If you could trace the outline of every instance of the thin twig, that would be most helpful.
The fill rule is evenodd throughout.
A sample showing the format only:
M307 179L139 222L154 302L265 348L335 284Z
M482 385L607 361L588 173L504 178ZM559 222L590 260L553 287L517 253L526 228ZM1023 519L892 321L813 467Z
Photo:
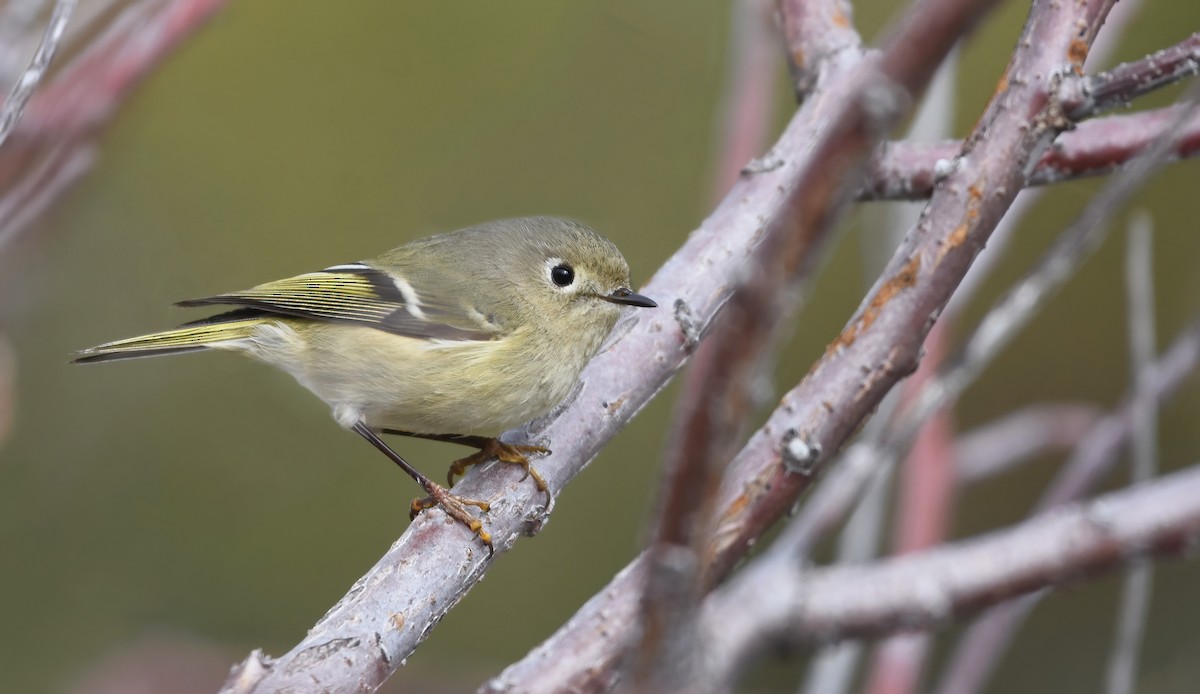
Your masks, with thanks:
M1200 73L1200 31L1178 43L1133 62L1122 64L1108 71L1071 80L1064 84L1062 96L1067 115L1074 120L1081 120L1111 109L1127 106L1133 99Z
M1131 371L1139 392L1145 390L1153 365L1156 349L1153 256L1153 229L1148 215L1143 212L1135 215L1129 227L1126 272L1128 296L1128 316ZM1147 562L1134 562L1128 570L1121 598L1115 642L1109 661L1107 684L1107 694L1132 694L1138 668L1138 657L1148 615L1154 568ZM1132 441L1133 461L1131 480L1135 485L1153 478L1157 472L1157 449L1158 409L1154 398L1140 397L1134 400Z
M1043 154L1027 181L1028 186L1041 186L1109 174L1126 164L1159 138L1174 121L1177 106L1132 114L1085 121L1072 130L1061 134L1050 149ZM868 172L866 183L858 195L860 200L914 200L929 197L937 181L954 168L954 162L962 147L960 140L936 143L893 142L884 147ZM1168 154L1171 161L1193 157L1200 153L1200 115L1182 125L1175 149Z
M50 63L59 47L69 19L78 0L57 0L42 38L29 64L9 93L0 110L0 147L2 147L24 112L26 106L45 75Z
M0 7L0 82L7 84L16 81L20 75L28 66L28 56L31 50L35 48L33 37L35 32L41 33L45 29L40 29L47 3L42 0L11 0Z
M681 673L690 670L696 651L689 639L704 582L699 557L707 538L706 532L724 466L734 452L746 422L759 403L755 386L768 377L773 340L784 314L794 309L800 294L777 285L764 288L757 296L791 298L732 311L745 319L734 332L719 323L714 335L704 341L695 353L685 378L666 459L657 519L648 549L649 564L641 613L642 635L640 646L631 650L629 661L633 688L645 691L669 691ZM760 3L736 3L735 35L730 46L738 52L733 62L738 72L726 91L743 98L729 103L729 117L752 118L751 129L765 135L765 123L771 85L762 82L769 74L740 75L750 68L761 74L764 64L776 64L767 4ZM814 249L819 240L815 234L793 234L797 259ZM736 177L749 161L749 152L737 151L727 164L737 162L734 171L721 174ZM727 128L725 150L747 148L743 136ZM730 302L737 305L739 293L756 273L742 272ZM788 284L789 275L781 275L771 281ZM753 251L746 263L759 264ZM797 281L807 273L800 272L789 276ZM784 219L773 226L794 224Z
M850 515L839 538L835 565L862 564L879 556L888 499L892 478L892 468L879 471L866 482L866 488L857 506ZM846 641L822 648L808 670L802 691L808 694L840 694L848 691L858 672L864 646L860 641ZM877 424L880 428L885 424L887 413L882 411L868 422L868 428ZM890 402L895 402L896 398L889 396L881 406L881 411Z
M892 554L901 555L917 552L942 543L948 532L957 489L953 451L954 430L953 403L931 414L918 430L899 468L892 537ZM908 694L917 690L930 644L929 635L920 633L894 634L875 646L864 691L868 694ZM919 370L902 386L906 400L916 397L934 379L948 348L948 324L944 319L935 326L925 341L925 356Z

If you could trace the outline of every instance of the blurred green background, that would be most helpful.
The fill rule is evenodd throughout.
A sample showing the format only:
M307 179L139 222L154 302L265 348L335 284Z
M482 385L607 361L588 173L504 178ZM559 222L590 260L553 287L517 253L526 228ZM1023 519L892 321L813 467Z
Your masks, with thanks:
M368 446L334 425L324 406L281 373L229 355L214 354L81 368L66 364L75 349L197 318L170 303L358 259L413 238L494 218L531 213L567 214L593 224L625 250L636 283L643 283L711 209L721 94L726 76L731 4L680 0L549 3L350 3L264 0L232 3L149 78L114 120L94 171L0 260L0 319L13 345L17 376L14 430L0 445L1 690L91 691L141 660L179 667L178 691L216 689L229 664L256 646L276 655L288 649L404 529L415 486ZM565 492L546 531L502 558L388 685L392 690L468 691L545 638L638 551L649 514L674 397L668 389ZM1109 407L1127 387L1122 233L1116 235L973 389L957 415L964 429L1035 401L1085 400ZM1108 578L1064 593L1040 609L1003 664L991 691L1090 691L1100 685L1119 583ZM1141 194L1138 204L1154 214L1160 342L1164 343L1200 309L1198 163L1175 164ZM1177 691L1200 678L1199 566L1177 562L1161 569L1144 654L1141 691ZM855 309L865 283L857 234L850 234L834 252L779 366L778 394L795 383ZM1027 8L1010 2L972 39L960 71L959 136L972 125L1005 63ZM966 324L1031 263L1099 185L1092 181L1056 187L1028 218ZM1021 518L1055 468L1049 459L968 492L956 518L955 535L976 533ZM1118 59L1134 59L1200 28L1200 4L1148 3L1119 46ZM1162 413L1162 461L1172 469L1200 460L1200 397L1191 386ZM405 440L402 451L438 476L458 448ZM869 38L885 25L892 2L856 2L858 25ZM790 689L801 664L771 666L751 686ZM780 70L777 128L794 108Z

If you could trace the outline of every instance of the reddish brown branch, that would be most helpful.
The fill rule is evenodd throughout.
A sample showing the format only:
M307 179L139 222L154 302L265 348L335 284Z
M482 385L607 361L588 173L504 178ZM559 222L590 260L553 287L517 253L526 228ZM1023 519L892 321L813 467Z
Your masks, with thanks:
M1200 72L1200 33L1195 33L1179 43L1133 62L1122 64L1106 72L1071 80L1064 87L1062 95L1064 107L1069 118L1080 120L1111 109L1128 105L1133 99Z
M912 446L899 469L892 552L896 555L911 554L943 543L948 531L956 494L955 463L953 453L954 423L952 403L931 414L916 434ZM929 644L928 637L920 634L895 635L878 644L871 660L870 671L864 691L870 694L907 694L917 689ZM944 320L935 326L925 341L925 356L918 371L903 384L904 400L909 401L920 394L923 388L934 382L948 350L947 324Z
M1169 113L1165 109L1156 111L1081 123L1076 129L1062 134L1038 163L1027 185L1041 185L1109 173L1141 151L1160 134L1170 119ZM1063 115L1078 122L1115 107L1125 105L1137 97L1200 72L1200 36L1199 32L1173 46L1134 62L1121 65L1110 71L1089 76L1067 75L1060 90ZM962 147L962 142L923 143L899 142L881 149L858 199L921 199L929 196L937 180L951 172ZM1184 159L1200 152L1200 117L1187 124L1188 134L1180 140L1176 156Z
M713 184L713 204L717 203L729 190L745 165L768 145L773 122L776 86L779 64L777 32L773 20L774 0L747 0L733 4L729 65L720 103L722 112Z
M1180 107L1169 107L1140 113L1085 121L1072 130L1062 133L1041 157L1028 181L1027 185L1043 185L1111 173L1143 151L1163 134ZM921 199L929 196L938 180L953 170L962 145L959 140L938 143L892 142L883 147L867 173L865 185L859 193L859 200L882 199ZM1181 135L1171 154L1171 159L1190 158L1200 153L1200 115L1184 124Z
M797 95L802 99L815 87L825 61L843 50L857 51L861 45L861 38L853 26L852 9L849 0L779 0L782 27L787 44L789 63Z

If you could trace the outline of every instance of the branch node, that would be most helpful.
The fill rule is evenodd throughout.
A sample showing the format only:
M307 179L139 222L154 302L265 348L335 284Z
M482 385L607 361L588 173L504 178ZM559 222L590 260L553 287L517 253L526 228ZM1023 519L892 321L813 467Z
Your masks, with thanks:
M961 157L955 157L950 159L940 158L935 161L933 167L934 181L939 182L957 172L961 167Z
M814 471L822 453L822 446L807 435L801 435L795 428L790 428L783 435L781 444L781 458L786 471L809 477Z
M754 158L742 168L741 173L747 175L765 173L781 168L786 162L781 158L771 153L769 153L761 157Z
M254 649L244 661L231 667L229 677L221 690L222 694L235 694L241 692L250 692L268 673L272 667L273 661L271 657L265 655L261 649Z
M700 341L700 332L690 306L684 299L680 298L674 302L674 316L684 337L683 348L685 352L690 353L695 350Z

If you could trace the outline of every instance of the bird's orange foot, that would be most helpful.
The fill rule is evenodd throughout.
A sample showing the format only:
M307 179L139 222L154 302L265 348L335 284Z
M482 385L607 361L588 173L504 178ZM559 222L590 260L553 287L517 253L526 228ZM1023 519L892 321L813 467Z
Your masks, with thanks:
M483 527L482 522L467 510L466 506L473 506L486 513L490 508L490 504L486 501L468 498L452 494L439 485L431 482L426 489L430 496L413 500L410 509L410 520L415 518L417 514L427 509L440 506L450 517L466 526L485 544L494 552L491 536Z
M451 464L447 478L452 487L456 477L462 476L468 468L494 457L501 462L522 467L526 472L526 476L533 479L538 490L545 493L549 505L551 497L546 481L531 464L528 458L528 454L549 454L550 450L540 446L505 443L497 439L491 438L485 440L478 452L458 460Z

